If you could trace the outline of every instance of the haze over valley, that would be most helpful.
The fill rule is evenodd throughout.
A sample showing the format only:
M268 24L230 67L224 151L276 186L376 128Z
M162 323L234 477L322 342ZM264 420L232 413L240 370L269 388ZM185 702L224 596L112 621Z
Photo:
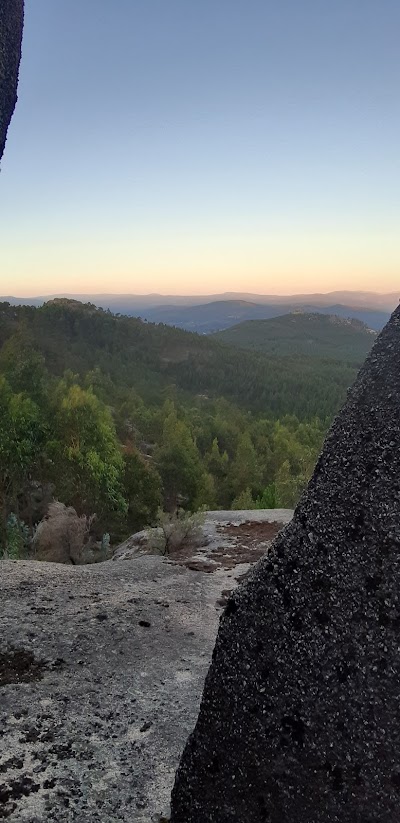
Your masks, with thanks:
M28 297L3 296L0 300L8 302L12 305L40 305L56 297L64 297L85 303L90 302L99 307L130 316L139 316L153 322L166 324L201 333L211 333L231 326L241 321L272 318L293 311L315 311L347 318L356 318L375 330L379 330L384 326L399 300L397 293L383 294L351 291L322 294L294 295L259 295L240 293L230 293L218 295L185 295L85 294L63 294Z

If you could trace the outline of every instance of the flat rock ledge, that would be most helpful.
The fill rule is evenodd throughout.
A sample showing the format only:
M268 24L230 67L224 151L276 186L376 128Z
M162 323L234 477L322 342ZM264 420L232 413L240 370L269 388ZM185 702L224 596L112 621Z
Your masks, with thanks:
M0 820L30 822L57 821L150 823L168 818L169 802L176 769L189 733L193 729L225 599L260 554L260 526L265 523L265 539L261 539L261 551L265 553L275 533L292 518L289 510L207 513L203 543L173 559L126 551L118 559L91 566L65 566L57 564L15 561L0 561Z

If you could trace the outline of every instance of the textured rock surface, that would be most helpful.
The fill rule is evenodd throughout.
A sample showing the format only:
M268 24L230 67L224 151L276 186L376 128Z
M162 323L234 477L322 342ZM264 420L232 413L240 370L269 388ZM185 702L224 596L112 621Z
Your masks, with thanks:
M249 580L232 595L223 616L195 730L188 742L177 775L172 804L172 823L393 823L400 818L400 308L379 337L327 439L310 484L290 523L276 540L268 556L257 565Z
M1 0L0 5L0 160L4 151L8 127L12 117L17 99L17 87L19 66L21 54L21 47L23 23L24 4L23 0Z
M160 557L123 554L123 558L92 566L69 566L47 563L0 561L0 819L38 823L48 821L149 823L167 811L175 772L184 744L197 716L200 698L216 635L222 604L238 577L249 569L249 564L220 566L210 555L236 552L236 543L217 530L222 520L239 523L247 518L239 512L210 515L206 522L207 550L213 573L193 570ZM293 513L285 512L257 513L257 520L287 522Z

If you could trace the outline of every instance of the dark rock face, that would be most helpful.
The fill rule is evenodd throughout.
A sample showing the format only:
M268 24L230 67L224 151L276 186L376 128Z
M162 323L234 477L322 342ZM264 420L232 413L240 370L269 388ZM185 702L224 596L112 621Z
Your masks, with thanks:
M17 90L18 74L21 55L21 47L23 26L24 4L23 0L1 0L0 5L0 160L4 151L8 127L13 114L17 99Z
M379 823L392 823L400 817L400 307L379 337L328 436L311 481L289 525L278 536L270 553L257 565L251 578L231 597L224 614L206 683L198 723L186 746L173 789L171 823Z

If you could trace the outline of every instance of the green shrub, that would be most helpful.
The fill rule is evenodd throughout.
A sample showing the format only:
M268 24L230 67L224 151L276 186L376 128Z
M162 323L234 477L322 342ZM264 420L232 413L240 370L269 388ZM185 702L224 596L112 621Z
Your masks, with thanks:
M203 511L199 511L194 513L188 512L182 509L179 509L174 513L159 511L157 520L158 526L150 531L149 538L149 546L158 553L164 555L169 555L180 548L187 542L193 543L201 538L205 516Z

